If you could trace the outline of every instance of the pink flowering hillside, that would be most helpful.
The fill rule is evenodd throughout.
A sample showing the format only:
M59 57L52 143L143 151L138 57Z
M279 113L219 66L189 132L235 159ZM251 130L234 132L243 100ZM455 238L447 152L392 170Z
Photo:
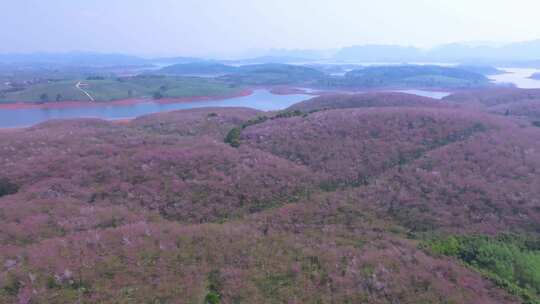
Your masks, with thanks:
M297 164L307 166L316 172L327 175L327 182L338 185L363 185L386 170L405 164L423 156L427 152L440 148L451 143L463 141L474 135L495 127L496 123L491 121L487 115L451 110L441 110L426 108L367 108L365 109L347 109L316 112L306 117L298 117L287 119L277 119L250 127L242 132L242 139L245 145L260 149L287 159Z
M478 105L490 107L502 104L517 103L529 100L540 98L540 89L528 89L506 88L498 88L494 89L483 89L460 92L446 97L442 100L449 102L471 105Z
M355 108L374 107L444 107L444 104L434 99L420 96L403 93L375 93L332 95L325 95L308 100L294 105L289 108L291 110L299 110L304 112L308 112L326 109Z
M0 303L376 303L539 303L540 281L537 276L540 241L540 128L492 111L443 105L438 101L401 94L372 94L355 96L327 96L300 104L282 112L263 112L241 108L188 110L146 116L127 122L110 122L93 119L51 121L26 129L0 130Z

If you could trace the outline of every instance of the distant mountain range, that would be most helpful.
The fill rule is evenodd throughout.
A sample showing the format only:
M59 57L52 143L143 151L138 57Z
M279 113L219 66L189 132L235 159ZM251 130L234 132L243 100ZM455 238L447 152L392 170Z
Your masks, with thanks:
M67 53L40 53L18 54L0 54L0 64L23 65L43 65L66 66L88 66L99 67L122 66L141 66L153 64L165 64L190 63L202 60L190 57L175 57L153 58L149 59L131 55L108 53L84 52L69 52Z
M333 59L343 61L368 62L388 62L397 63L417 61L418 62L441 62L464 63L508 63L540 60L540 40L526 42L514 43L501 46L483 45L473 45L466 43L456 43L443 45L427 50L411 47L384 45L366 45L346 47L336 53Z
M473 64L519 66L540 65L540 40L529 41L502 45L493 43L455 43L442 45L428 50L409 46L387 45L357 45L339 49L317 50L297 50L275 49L257 53L259 55L248 58L232 60L216 60L222 63L231 65L237 65L263 63L311 63L320 61L324 62L363 63L398 63L431 62ZM86 52L70 52L67 53L0 54L0 64L17 64L66 65L89 66L125 66L166 65L199 62L204 60L198 58L186 57L145 58L129 55Z
M540 61L540 40L504 44L488 42L470 42L446 44L429 49L424 49L408 46L371 44L367 45L357 45L334 50L319 51L315 50L292 50L288 52L284 50L270 50L258 59L271 58L274 62L285 63L298 62L329 61L363 63L402 63L425 62L455 63L472 64L499 64L517 66L525 64L527 66L534 62L536 67Z
M362 45L360 46L354 46L343 48L335 54L334 59L342 61L351 61L374 62L407 62L416 60L424 56L421 50L416 48L399 46L385 45Z

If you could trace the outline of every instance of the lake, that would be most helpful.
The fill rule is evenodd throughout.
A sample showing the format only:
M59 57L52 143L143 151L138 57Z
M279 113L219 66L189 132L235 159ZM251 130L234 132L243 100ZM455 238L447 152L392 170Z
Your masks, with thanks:
M433 91L432 91L409 89L410 90L396 90L391 92L397 92L411 94L426 97L437 99L441 99L448 96L452 94L451 92Z
M540 88L540 80L536 80L528 78L535 73L540 72L540 70L536 69L528 68L499 68L507 73L503 74L490 76L489 77L493 82L501 84L512 84L519 88L527 89Z
M271 93L267 90L255 90L252 95L221 100L209 101L202 101L162 104L150 101L127 105L122 105L102 104L85 107L79 107L48 109L43 108L15 109L0 110L0 128L11 128L31 126L38 123L53 119L86 118L99 118L111 120L132 118L154 113L185 109L207 107L247 107L265 111L280 110L288 107L298 102L313 98L313 96L305 94L281 95L276 95Z
M405 93L419 96L432 98L435 99L439 99L439 100L452 94L452 92L438 91L434 91L414 89L392 90L387 90L382 89L374 92L387 92ZM322 92L329 92L327 91L308 88L298 88L307 93L311 93L316 94ZM346 94L350 94L367 93L374 91L355 91L353 92L345 92ZM340 91L336 91L336 93L344 93Z
M31 126L44 121L55 119L88 118L98 118L110 120L133 118L154 113L193 108L212 107L247 107L265 111L282 110L294 104L315 97L307 94L276 95L262 89L256 90L249 96L238 97L222 100L189 102L162 104L150 101L127 105L101 104L97 104L85 107L75 107L48 109L44 108L8 109L0 109L0 128L14 128ZM439 99L449 94L444 92L437 92L418 90L406 90L402 92Z

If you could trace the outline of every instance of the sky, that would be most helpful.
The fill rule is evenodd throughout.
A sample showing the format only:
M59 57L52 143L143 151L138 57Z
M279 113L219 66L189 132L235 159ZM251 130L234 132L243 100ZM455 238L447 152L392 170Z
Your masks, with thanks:
M540 39L540 1L536 0L256 0L0 0L0 53L90 51L122 53L146 56L235 56L262 49L331 49L360 44L392 44L422 47L426 48L445 43L465 41L481 41L510 42Z

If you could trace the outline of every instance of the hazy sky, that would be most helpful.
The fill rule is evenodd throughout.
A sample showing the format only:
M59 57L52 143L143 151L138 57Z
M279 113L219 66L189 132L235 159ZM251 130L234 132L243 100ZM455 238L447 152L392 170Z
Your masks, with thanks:
M145 55L200 55L237 54L248 49L281 48L335 48L357 44L377 43L411 45L426 47L449 42L486 40L502 42L540 39L540 1L536 0L0 0L0 52L68 51L77 50L127 53Z

